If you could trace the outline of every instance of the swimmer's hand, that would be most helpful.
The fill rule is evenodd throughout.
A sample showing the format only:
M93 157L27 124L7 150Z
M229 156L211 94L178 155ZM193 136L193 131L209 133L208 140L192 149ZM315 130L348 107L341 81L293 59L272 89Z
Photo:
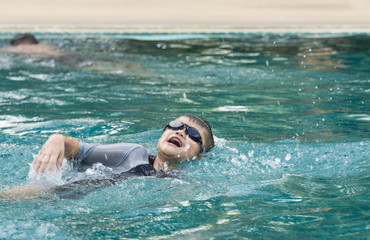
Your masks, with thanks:
M52 134L49 138L45 143L36 157L32 163L32 166L37 173L42 174L44 173L48 166L50 172L54 171L55 166L59 170L61 170L64 158L70 159L76 156L79 149L79 142L75 139L71 137L64 136L60 134Z
M43 174L48 166L49 166L49 171L53 172L55 165L59 171L60 170L63 162L65 149L64 142L64 136L59 134L54 134L49 137L49 138L45 143L36 157L33 162L32 165L34 169L37 173Z

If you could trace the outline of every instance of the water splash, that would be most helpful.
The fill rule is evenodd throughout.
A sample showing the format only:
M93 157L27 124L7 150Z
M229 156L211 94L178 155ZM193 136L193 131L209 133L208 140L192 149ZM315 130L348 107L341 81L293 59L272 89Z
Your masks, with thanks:
M190 147L190 144L186 144L185 148L184 149L185 152L189 152L188 151Z

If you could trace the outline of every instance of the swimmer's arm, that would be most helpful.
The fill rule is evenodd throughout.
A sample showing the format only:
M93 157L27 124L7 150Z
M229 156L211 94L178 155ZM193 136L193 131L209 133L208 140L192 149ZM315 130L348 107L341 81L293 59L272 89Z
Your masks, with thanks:
M50 188L51 187L46 186L32 185L23 185L25 186L20 186L16 187L13 189L2 191L0 191L0 201L3 200L20 200L31 199L43 196L47 193Z
M59 171L60 170L64 159L65 158L69 160L75 157L79 150L80 144L74 137L64 136L60 134L52 134L49 138L45 143L36 157L32 163L33 167L37 173L44 173L48 165L50 170L48 171L53 172L55 165Z

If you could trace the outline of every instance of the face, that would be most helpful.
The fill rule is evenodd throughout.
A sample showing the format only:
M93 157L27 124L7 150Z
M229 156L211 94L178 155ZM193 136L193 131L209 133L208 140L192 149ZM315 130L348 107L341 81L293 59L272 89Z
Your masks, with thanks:
M199 143L196 142L186 135L185 128L178 130L174 130L167 128L164 132L159 140L157 147L158 152L158 156L160 156L168 161L186 159L190 159L195 156L202 152L202 149ZM175 120L182 122L186 124L190 127L197 129L201 135L204 144L205 134L205 130L201 126L194 122L190 121L190 119L182 116Z

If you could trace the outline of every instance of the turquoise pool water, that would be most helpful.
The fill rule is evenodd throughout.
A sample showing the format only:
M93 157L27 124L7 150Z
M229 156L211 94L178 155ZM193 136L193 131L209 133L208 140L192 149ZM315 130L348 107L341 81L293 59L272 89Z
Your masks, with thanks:
M202 161L186 162L173 172L173 177L164 178L146 177L129 179L115 186L98 189L76 199L60 199L53 197L14 201L6 200L0 201L0 239L334 239L369 239L370 231L369 182L370 178L369 149L370 35L366 34L87 34L35 34L43 44L49 44L65 54L61 57L48 58L0 53L0 191L22 184L41 183L60 185L81 179L103 177L110 170L97 166L86 173L76 173L65 163L62 173L38 177L31 173L29 164L49 135L56 132L72 136L84 141L104 143L127 142L140 143L155 154L156 143L166 122L183 113L199 113L210 122L216 137L216 146ZM0 47L6 47L13 33L0 33Z

